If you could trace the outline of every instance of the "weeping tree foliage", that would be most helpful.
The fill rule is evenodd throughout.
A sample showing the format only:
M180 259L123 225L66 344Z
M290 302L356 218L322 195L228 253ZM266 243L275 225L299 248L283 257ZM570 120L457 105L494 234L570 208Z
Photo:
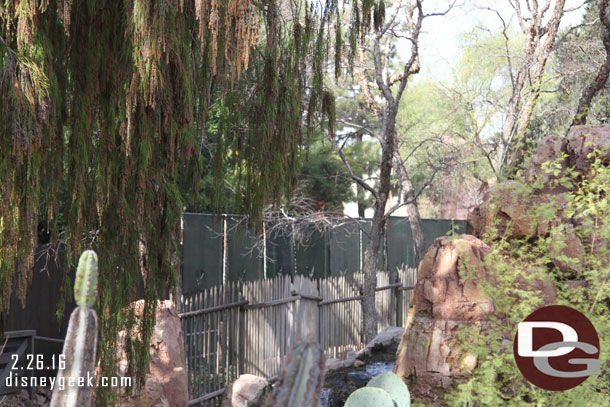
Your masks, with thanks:
M339 21L339 7L335 0L314 4L305 0L282 1L222 0L126 0L120 1L98 0L4 0L0 6L0 288L0 309L5 311L14 292L23 302L31 275L39 223L65 243L71 265L82 250L93 247L104 260L99 270L100 366L102 375L115 376L117 332L128 332L129 373L142 379L148 362L148 345L155 320L155 305L177 281L177 244L184 191L199 189L203 146L211 147L214 172L220 186L225 172L234 171L240 184L237 200L240 208L256 218L265 203L276 201L293 186L297 153L302 143L301 127L315 125L322 113L332 113L332 98L323 91L324 60L332 45L339 54L345 48L340 31L329 34L332 21ZM379 20L383 1L360 0L351 3L352 26L348 36L353 44L372 22ZM143 295L145 302L139 319L130 303ZM101 387L97 397L98 405L106 405L109 395ZM214 113L215 132L209 132L210 113ZM73 285L65 275L65 288Z

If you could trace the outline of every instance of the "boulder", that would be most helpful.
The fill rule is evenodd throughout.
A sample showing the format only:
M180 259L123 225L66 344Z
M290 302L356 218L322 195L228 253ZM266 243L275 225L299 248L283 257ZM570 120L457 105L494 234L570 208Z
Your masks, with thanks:
M136 395L122 394L121 399L121 406L138 407L178 406L182 407L188 405L188 394L187 377L185 365L183 333L181 327L181 322L172 301L159 301L156 312L156 322L150 344L150 360L143 387L136 390ZM143 299L133 304L136 315L141 315L144 304ZM127 363L126 353L122 350L120 365L122 369L121 373L125 374L125 367ZM121 336L125 336L124 331Z
M373 355L375 360L386 360L385 356L394 355L404 332L404 327L388 326L373 339L373 340L369 342L365 348L356 354L356 358L369 360Z
M504 236L510 238L518 238L535 235L537 231L537 223L528 211L532 204L532 196L528 193L525 185L516 181L507 181L496 185L494 189L488 192L484 198L484 202L471 213L467 221L467 233L481 238L491 231L494 236Z
M330 358L326 360L325 366L325 370L328 372L340 370L348 369L352 367L358 368L363 366L366 364L363 361L355 358L350 358L345 360L341 360L333 358Z
M526 177L528 183L532 183L537 179L541 180L543 184L547 184L550 181L558 178L558 176L554 176L545 172L543 169L547 162L557 161L562 174L568 166L568 160L563 156L566 154L567 138L551 135L543 139L537 149L530 162Z
M584 126L576 126L571 129L568 135L566 149L569 159L569 165L575 168L583 174L588 174L591 163L591 159L587 156L595 150L605 150L605 162L610 163L610 125L596 127Z
M464 274L467 270L478 275L485 275L485 270L482 262L483 256L491 250L489 246L471 235L462 235L458 238L442 237L437 239L428 250L418 268L418 280L413 296L408 325L402 337L398 350L394 372L409 384L415 396L425 396L434 387L445 387L451 384L454 377L468 374L476 363L475 355L462 354L456 336L458 328L466 324L485 330L487 315L495 309L491 299L478 289L473 278L465 278ZM412 386L412 381L416 381L418 385Z
M475 237L468 235L462 235L457 239L446 237L438 238L428 250L418 268L418 281L412 296L411 301L416 314L425 314L438 319L451 320L479 321L486 319L485 315L494 309L490 299L479 291L473 279L464 280L460 275L459 269L472 270L479 274L485 273L481 262L484 255L490 251L490 247Z
M221 407L251 407L259 404L263 396L271 391L271 385L267 379L257 376L249 374L243 374L235 381L226 387L225 391L222 397Z

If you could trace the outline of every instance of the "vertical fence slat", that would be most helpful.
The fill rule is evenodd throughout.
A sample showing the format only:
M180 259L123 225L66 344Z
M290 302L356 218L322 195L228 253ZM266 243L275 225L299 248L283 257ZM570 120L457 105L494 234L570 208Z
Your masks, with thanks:
M199 314L183 317L182 322L185 338L188 385L190 399L196 399L219 391L242 374L249 373L269 377L279 375L283 358L295 344L309 335L315 335L328 357L344 358L349 351L360 349L364 345L361 326L362 312L360 298L363 280L363 272L347 276L334 276L316 280L300 275L294 277L279 275L272 279L243 282L229 282L180 298L182 312L207 311ZM378 313L378 331L392 324L404 326L410 305L411 291L394 287L386 288L394 281L388 273L378 272L378 287L387 287L376 294L376 309ZM417 278L416 269L402 268L395 274L403 287L414 286ZM239 305L241 300L247 301L249 305L265 303L269 301L287 299L287 302L251 307ZM206 405L217 406L220 398L216 397L207 401ZM228 304L235 304L223 310L209 309ZM308 298L292 299L293 293L304 295ZM319 297L331 303L321 303L309 297Z

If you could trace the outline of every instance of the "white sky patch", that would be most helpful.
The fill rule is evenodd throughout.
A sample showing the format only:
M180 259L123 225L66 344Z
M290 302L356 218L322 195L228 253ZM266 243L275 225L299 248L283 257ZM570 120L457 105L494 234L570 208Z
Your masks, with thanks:
M420 57L422 72L416 78L431 77L439 80L448 79L452 67L460 56L460 35L475 30L477 25L482 25L491 30L500 30L502 26L501 21L494 11L485 10L486 7L493 8L498 11L506 22L517 23L515 13L508 0L495 1L491 0L475 0L464 2L450 11L447 15L431 17L424 20L420 37ZM580 23L585 9L584 5L578 10L566 13L562 19L560 30ZM433 0L424 2L424 12L428 13L442 11L448 4L444 1ZM398 54L409 55L408 44L404 40L398 47ZM581 5L583 0L567 0L566 9ZM547 16L551 15L552 9L547 12ZM521 7L525 9L525 4Z

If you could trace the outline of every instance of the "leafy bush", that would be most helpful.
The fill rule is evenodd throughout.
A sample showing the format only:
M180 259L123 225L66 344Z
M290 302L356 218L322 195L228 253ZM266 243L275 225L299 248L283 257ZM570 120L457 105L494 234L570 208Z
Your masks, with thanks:
M489 329L482 333L472 328L463 328L459 334L463 350L478 356L478 367L468 380L458 385L444 397L450 406L610 406L610 369L608 344L604 343L610 335L610 169L603 159L607 155L597 151L587 156L591 164L589 174L583 175L572 168L564 169L559 161L547 163L543 168L543 176L519 192L523 198L534 203L530 206L531 220L538 225L538 231L547 226L550 232L518 239L508 237L510 233L500 233L501 228L489 231L483 239L491 244L492 250L483 261L490 274L485 279L469 274L475 271L466 269L464 278L478 278L477 284L494 302L496 309L489 321ZM543 296L525 286L538 280L550 282L556 285L557 304L570 306L584 313L594 325L599 335L601 347L600 356L601 372L590 377L580 385L568 391L551 392L535 387L522 376L514 361L512 346L518 323L543 304ZM575 235L579 238L584 249L583 258L572 258L564 254L567 246ZM552 194L541 194L542 189L556 191ZM566 264L562 271L557 267L557 263ZM531 200L535 195L545 199Z

